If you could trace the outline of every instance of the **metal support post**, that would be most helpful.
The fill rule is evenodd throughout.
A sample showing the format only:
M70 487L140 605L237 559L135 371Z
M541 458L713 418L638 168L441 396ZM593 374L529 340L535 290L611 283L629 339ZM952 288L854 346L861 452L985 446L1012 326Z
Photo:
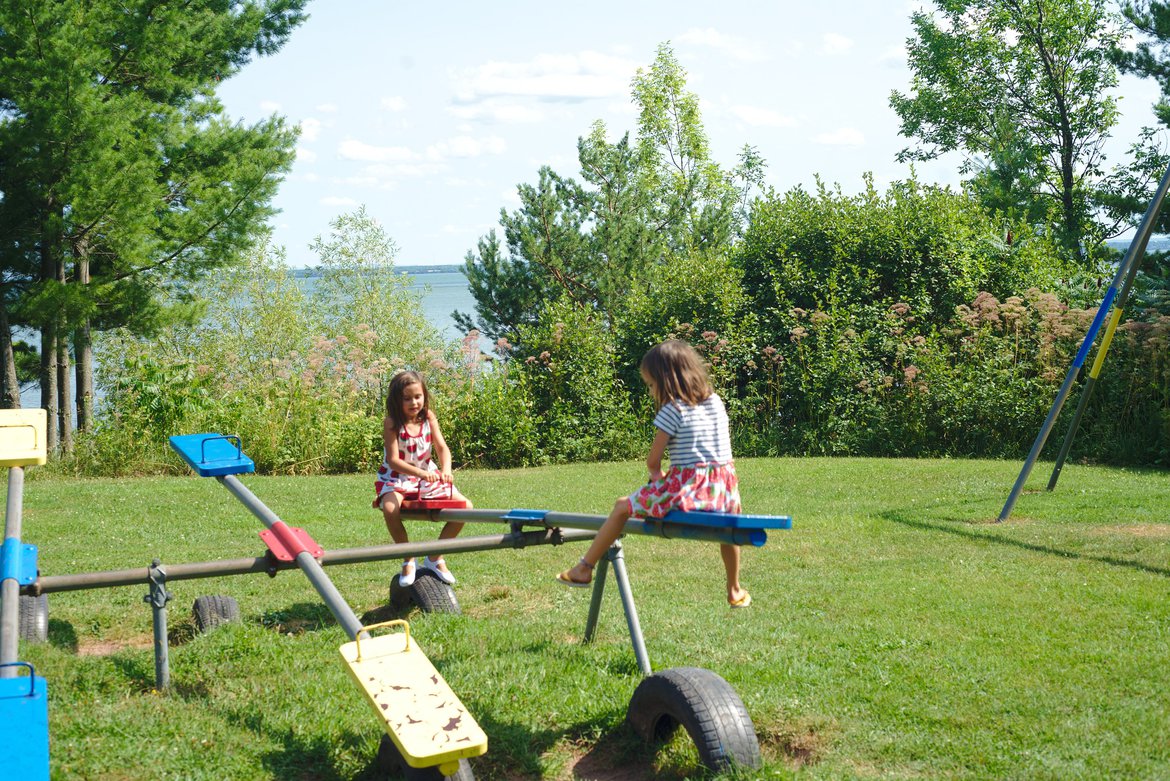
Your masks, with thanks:
M640 668L644 675L650 675L652 670L639 622L636 608L624 561L623 551L620 542L616 542L607 553L607 557L613 564L615 578L625 613L634 653Z
M609 563L608 557L604 557L597 563L594 573L590 605L584 637L584 642L589 643L593 642L595 635L600 613L606 578L608 573Z
M165 588L166 570L158 559L154 559L148 572L150 590L143 600L152 606L153 624L156 682L155 687L157 691L166 691L169 687L169 647L166 605L173 597Z
M18 670L11 664L18 661L19 645L19 600L20 584L14 571L5 576L0 587L0 664L10 665L0 668L0 678L16 677ZM17 555L20 541L22 518L23 468L19 466L9 467L4 546L13 555Z

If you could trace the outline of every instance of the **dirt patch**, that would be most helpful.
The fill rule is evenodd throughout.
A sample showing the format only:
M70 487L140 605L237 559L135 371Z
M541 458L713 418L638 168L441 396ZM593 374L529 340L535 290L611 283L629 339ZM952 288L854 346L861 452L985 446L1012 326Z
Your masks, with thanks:
M153 647L153 637L137 638L121 642L107 641L79 642L76 653L80 656L107 656L127 649L138 650L149 649Z
M770 760L781 760L795 769L818 762L827 753L831 740L832 729L822 729L810 724L798 724L794 725L780 725L761 730L759 736L762 753Z

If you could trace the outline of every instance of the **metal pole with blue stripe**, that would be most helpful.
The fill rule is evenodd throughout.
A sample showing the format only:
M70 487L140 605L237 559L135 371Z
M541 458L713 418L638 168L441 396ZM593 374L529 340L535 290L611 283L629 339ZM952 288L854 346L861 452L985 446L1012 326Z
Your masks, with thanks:
M1168 168L1139 226L1137 233L1115 275L1059 390L1056 398L1029 453L1021 471L997 520L1001 522L1009 517L1028 477L1046 441L1076 378L1081 370L1098 332L1115 300L1124 281L1128 282L1132 270L1136 273L1136 267L1143 255L1158 212L1170 184L1170 168ZM1111 340L1112 334L1120 315L1120 308L1111 323L1107 339ZM1103 342L1097 363L1101 363L1108 346L1108 342Z
M1130 265L1123 285L1117 297L1117 302L1083 388L1080 400L1056 460L1047 488L1051 492L1055 487L1102 368L1115 332L1131 293L1134 281L1142 263L1155 222L1152 218L1159 210L1170 185L1170 168L1168 168L1122 262L1122 266Z

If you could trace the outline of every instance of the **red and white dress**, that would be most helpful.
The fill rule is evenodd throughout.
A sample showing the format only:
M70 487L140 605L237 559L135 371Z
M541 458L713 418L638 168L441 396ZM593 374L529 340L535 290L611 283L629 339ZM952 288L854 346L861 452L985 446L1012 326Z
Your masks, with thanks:
M671 465L663 477L649 482L628 497L631 514L638 517L661 518L671 510L720 512L737 514L741 513L741 501L731 448L728 419L723 402L718 395L712 394L707 400L692 406L675 400L660 407L653 424L669 436L668 451Z
M409 499L448 498L451 494L453 487L440 481L428 482L418 477L396 471L389 464L388 455L384 450L384 458L375 481L376 498L373 503L373 508L380 508L383 495L392 492L397 492ZM437 472L439 468L432 458L432 437L429 421L424 420L416 435L411 435L405 425L398 429L398 453L401 460L426 472Z

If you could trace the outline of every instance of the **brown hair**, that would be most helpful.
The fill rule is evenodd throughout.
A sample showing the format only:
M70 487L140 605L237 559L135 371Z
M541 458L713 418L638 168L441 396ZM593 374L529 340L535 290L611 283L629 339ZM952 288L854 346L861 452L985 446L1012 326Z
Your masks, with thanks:
M426 419L427 412L430 408L430 397L426 382L419 373L412 371L402 371L395 375L391 380L386 400L386 415L396 429L410 422L421 422ZM403 419L403 397L406 388L413 384L421 385L424 396L424 404L416 421L408 421Z
M688 343L671 338L650 349L644 356L640 364L640 370L651 382L651 390L658 408L676 399L690 406L701 403L713 394L704 361Z

